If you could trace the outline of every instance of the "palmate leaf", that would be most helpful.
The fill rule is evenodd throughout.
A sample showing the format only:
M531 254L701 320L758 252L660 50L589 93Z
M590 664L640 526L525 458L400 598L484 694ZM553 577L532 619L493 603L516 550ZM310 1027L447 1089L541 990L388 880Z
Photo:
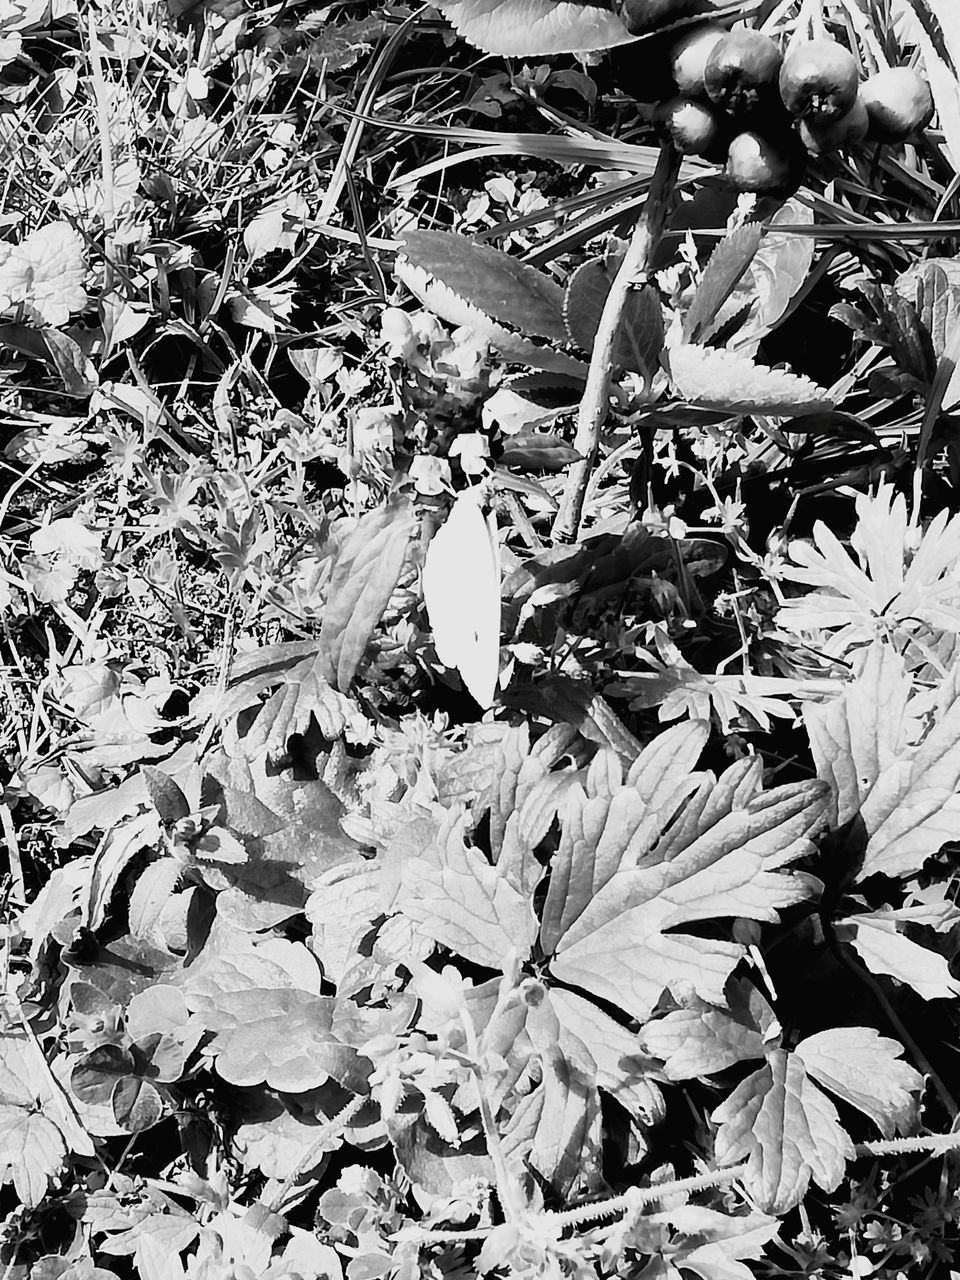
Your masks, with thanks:
M946 842L955 838L960 814L960 668L941 685L934 712L922 734L917 713L911 707L903 661L891 647L876 642L867 652L841 696L830 704L806 706L803 714L819 776L830 782L834 790L836 822L843 823L859 813L867 838L858 880L879 873L896 877L913 873Z
M560 844L551 864L551 875L541 923L541 946L549 952L613 875L625 865L630 866L656 842L682 802L704 776L691 772L708 737L708 725L694 721L657 736L633 763L626 780L616 774L619 762L614 752L599 752L594 763L603 762L616 777L615 785L599 786L595 769L588 775L586 788L574 783L566 792L563 803Z
M761 921L777 919L777 910L803 899L809 890L805 880L780 869L811 851L811 838L822 824L829 793L824 784L810 781L756 793L759 778L739 768L724 786L702 784L688 802L698 819L685 825L683 811L666 834L663 846L644 851L642 836L629 853L636 865L620 865L551 946L550 971L559 979L609 1001L642 1021L648 1018L665 988L680 996L691 991L707 1002L722 1006L724 985L744 951L739 944L674 931L686 922L735 916ZM564 912L544 916L550 942ZM738 804L741 787L748 781L747 800ZM573 894L582 899L581 886L574 885ZM669 860L661 860L672 841Z
M891 977L909 986L925 1000L954 998L960 994L960 982L951 974L947 957L913 940L902 931L911 922L913 913L907 911L883 910L848 917L836 923L837 936L852 946L861 960L872 973ZM952 917L955 921L960 915L954 907Z
M17 1194L24 1205L31 1208L39 1204L46 1194L49 1181L59 1170L66 1155L66 1145L59 1129L50 1119L25 1107L0 1103L0 1184L12 1181Z
M448 815L432 844L420 856L403 861L396 905L405 917L415 923L417 931L476 963L499 970L513 950L526 959L536 934L536 923L528 897L515 888L501 871L489 863L481 852L465 844L466 818L455 813Z
M827 1192L835 1190L844 1175L846 1161L854 1156L854 1147L824 1089L868 1116L887 1137L911 1124L923 1078L901 1058L902 1048L897 1042L880 1036L872 1027L833 1028L802 1040L792 1053L778 1048L768 1053L766 1064L742 1082L710 1117L719 1127L715 1141L716 1160L723 1166L747 1160L745 1183L758 1206L768 1213L783 1214L801 1201L811 1178Z
M824 1191L835 1191L843 1177L847 1160L854 1158L854 1145L840 1123L835 1106L808 1075L802 1057L779 1049L770 1055L765 1065L744 1080L710 1117L719 1125L715 1141L715 1155L720 1166L748 1161L744 1181L756 1206L768 1214L783 1214L801 1201L812 1178Z
M784 577L814 588L810 592L787 600L777 615L777 625L793 633L814 635L830 656L841 656L873 639L888 636L903 643L925 628L960 633L960 581L956 572L960 556L960 517L942 509L922 530L918 520L908 513L906 499L889 484L880 484L875 494L859 494L856 499L857 524L847 550L828 526L819 520L814 526L812 542L796 541L789 548L794 564L783 569Z

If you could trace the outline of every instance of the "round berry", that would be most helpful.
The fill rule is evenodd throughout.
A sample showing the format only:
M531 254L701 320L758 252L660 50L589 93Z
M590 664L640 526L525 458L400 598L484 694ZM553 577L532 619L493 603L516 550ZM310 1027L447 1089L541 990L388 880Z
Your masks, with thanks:
M852 108L857 96L859 77L857 61L849 50L833 39L816 39L795 45L787 54L780 69L779 84L781 97L789 112L795 117L824 121L836 119L844 115Z
M774 141L755 131L747 130L736 135L730 143L725 171L726 179L738 190L784 196L793 195L802 181L805 169L806 153L797 135L790 130Z
M705 97L704 74L707 60L714 47L728 34L725 29L717 25L705 24L696 27L677 41L672 50L671 61L672 74L680 93L689 97Z
M658 112L659 118L680 155L706 156L717 150L724 134L724 124L717 112L709 105L684 96L676 96L661 104Z
M862 98L858 96L850 110L845 115L832 120L822 121L807 119L801 121L798 128L800 138L809 153L817 156L844 149L862 141L866 136L868 125L868 113Z
M898 67L884 70L867 79L859 90L869 116L868 138L873 141L889 143L901 142L916 130L925 127L933 115L934 105L929 84L917 71L907 67Z
M780 49L771 38L755 30L742 30L729 33L714 46L707 59L704 71L704 83L707 95L718 106L736 116L750 113L770 99L773 87L776 83L781 63Z

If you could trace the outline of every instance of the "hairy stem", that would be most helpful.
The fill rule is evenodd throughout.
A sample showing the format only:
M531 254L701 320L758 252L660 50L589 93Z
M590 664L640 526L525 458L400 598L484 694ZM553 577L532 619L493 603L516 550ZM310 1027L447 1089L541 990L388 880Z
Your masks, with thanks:
M622 262L605 301L593 347L586 385L579 409L574 445L581 458L571 465L552 531L555 542L571 542L577 538L587 488L597 452L600 432L608 411L610 382L615 348L627 297L631 288L644 284L665 226L679 169L680 157L670 141L664 141L646 199Z

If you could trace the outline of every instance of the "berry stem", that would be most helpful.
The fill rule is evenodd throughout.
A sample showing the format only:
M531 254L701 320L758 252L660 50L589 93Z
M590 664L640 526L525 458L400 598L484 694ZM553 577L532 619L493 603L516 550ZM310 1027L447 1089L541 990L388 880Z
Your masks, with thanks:
M596 334L585 388L579 409L574 447L581 456L570 468L552 531L554 542L573 542L578 534L589 479L596 457L600 432L609 408L609 392L614 352L629 289L646 283L653 257L662 235L671 204L681 158L670 140L663 142L645 202L624 257L606 298Z

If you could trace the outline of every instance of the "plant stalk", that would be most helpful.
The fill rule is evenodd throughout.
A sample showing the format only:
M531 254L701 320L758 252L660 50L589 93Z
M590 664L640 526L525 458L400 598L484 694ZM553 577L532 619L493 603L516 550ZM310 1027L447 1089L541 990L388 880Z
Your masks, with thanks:
M647 197L621 264L605 301L593 347L586 385L579 409L574 446L581 457L571 465L552 531L554 542L573 542L578 535L589 478L596 458L600 432L609 410L609 393L614 353L629 290L645 283L667 219L679 170L680 156L669 139L662 145Z

